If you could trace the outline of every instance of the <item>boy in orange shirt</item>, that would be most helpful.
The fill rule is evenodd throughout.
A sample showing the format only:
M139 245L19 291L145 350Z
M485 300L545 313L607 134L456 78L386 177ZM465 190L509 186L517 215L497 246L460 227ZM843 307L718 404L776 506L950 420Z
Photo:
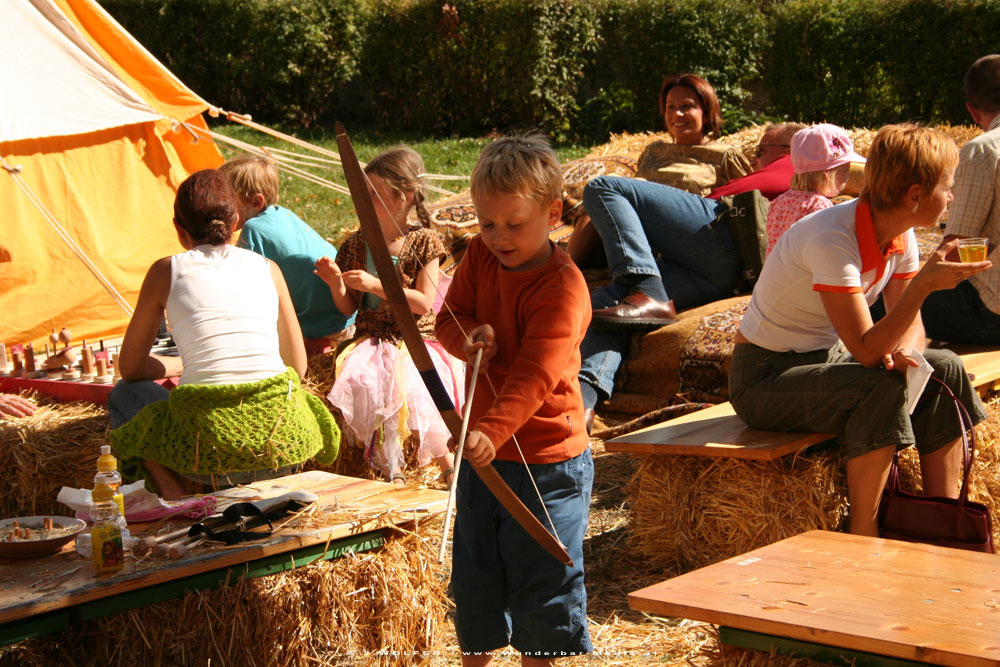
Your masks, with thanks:
M593 469L578 378L581 342L590 320L591 306L584 278L568 256L548 239L548 232L561 218L562 174L560 164L546 141L539 136L503 137L483 150L471 177L471 192L482 233L471 241L445 299L454 317L445 309L437 319L436 334L448 352L471 361L482 347L482 374L476 385L464 455L475 466L491 464L528 507L563 542L575 565L566 567L543 550L503 508L468 466L461 468L457 488L452 583L456 604L455 626L465 665L489 665L494 651L510 644L521 653L523 665L551 664L555 657L592 652L587 626L582 543L588 519Z

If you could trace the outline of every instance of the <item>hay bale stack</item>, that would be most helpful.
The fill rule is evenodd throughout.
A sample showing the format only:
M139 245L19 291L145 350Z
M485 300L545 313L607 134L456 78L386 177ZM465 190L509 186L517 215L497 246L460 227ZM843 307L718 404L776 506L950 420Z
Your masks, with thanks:
M77 629L22 642L0 650L0 663L21 665L98 664L158 665L165 664L275 665L412 664L414 655L442 648L449 626L445 621L447 606L443 569L436 564L435 550L428 540L414 534L391 539L381 550L318 562L290 571L249 580L240 578L215 590L191 592L180 598L86 622Z
M633 133L610 134L608 142L593 148L586 157L601 157L619 155L637 159L647 145L654 141L673 142L672 137L666 132L643 132ZM719 142L728 146L739 148L748 158L752 158L760 139L764 132L764 126L753 125L721 137ZM947 124L931 126L943 132L952 138L960 148L971 139L981 134L980 128L973 126L954 126ZM877 129L859 128L845 128L859 154L866 157Z
M802 532L815 529L837 530L847 513L846 479L841 458L836 452L766 461L686 456L646 456L641 459L629 489L632 545L651 568L684 572L735 556Z
M27 417L0 421L0 467L6 475L5 483L0 486L0 518L19 516L44 515L73 516L72 509L55 501L61 487L90 488L93 482L100 446L108 443L109 418L106 410L88 403L42 404L34 414Z

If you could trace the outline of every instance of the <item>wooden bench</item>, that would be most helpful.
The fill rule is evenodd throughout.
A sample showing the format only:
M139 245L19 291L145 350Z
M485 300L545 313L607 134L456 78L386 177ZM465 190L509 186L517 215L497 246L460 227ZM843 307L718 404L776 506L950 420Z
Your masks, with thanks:
M993 555L822 531L810 531L631 593L628 602L634 610L719 624L722 642L768 651L772 649L839 664L901 664L926 663L961 666L999 665L1000 652L1000 559Z
M942 347L950 349L959 355L974 385L981 396L985 398L990 393L1000 389L1000 349L996 346L966 345L950 344Z
M770 460L800 451L806 447L832 439L830 434L793 433L765 431L749 428L736 414L728 402L608 440L605 444L607 451L637 454L664 454ZM1000 388L1000 349L988 346L949 345L962 359L966 369L980 394L984 396Z
M764 460L773 460L815 444L830 440L833 436L828 434L773 432L749 428L735 413L731 405L727 402L656 425L605 441L606 451L639 454L658 454L689 455Z

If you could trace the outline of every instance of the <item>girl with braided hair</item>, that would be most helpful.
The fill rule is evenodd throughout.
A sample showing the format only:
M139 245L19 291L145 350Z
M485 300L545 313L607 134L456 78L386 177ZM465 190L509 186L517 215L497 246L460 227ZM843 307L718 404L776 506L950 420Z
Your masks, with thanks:
M357 312L355 324L358 337L347 346L338 361L337 378L328 398L361 441L368 443L366 456L372 465L394 483L404 484L405 455L401 446L412 430L419 434L418 465L426 465L432 457L442 472L443 481L450 482L454 461L447 447L449 433L405 348L362 234L360 230L350 235L338 251L336 261L324 256L316 262L316 273L328 284L336 307L347 317ZM373 159L365 169L377 216L413 316L427 341L438 372L457 406L464 375L464 367L432 339L440 262L446 254L438 235L429 227L430 219L424 203L422 158L409 147L400 146L385 151ZM420 224L410 223L408 214L414 210ZM381 446L376 444L379 429L383 430Z

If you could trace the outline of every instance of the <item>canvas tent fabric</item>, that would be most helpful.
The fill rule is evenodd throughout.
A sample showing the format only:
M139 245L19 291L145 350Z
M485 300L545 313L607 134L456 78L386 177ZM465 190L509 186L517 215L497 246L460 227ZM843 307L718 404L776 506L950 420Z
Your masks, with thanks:
M175 189L194 170L216 167L224 160L210 140L196 140L184 123L206 128L201 115L210 106L175 77L93 0L6 0L0 4L0 47L6 67L0 69L0 118L0 155L7 166L20 166L18 176L130 306L134 306L146 269L158 258L181 251L171 220ZM1 171L0 184L0 342L43 344L51 329L70 328L75 340L121 335L129 317L5 170Z

